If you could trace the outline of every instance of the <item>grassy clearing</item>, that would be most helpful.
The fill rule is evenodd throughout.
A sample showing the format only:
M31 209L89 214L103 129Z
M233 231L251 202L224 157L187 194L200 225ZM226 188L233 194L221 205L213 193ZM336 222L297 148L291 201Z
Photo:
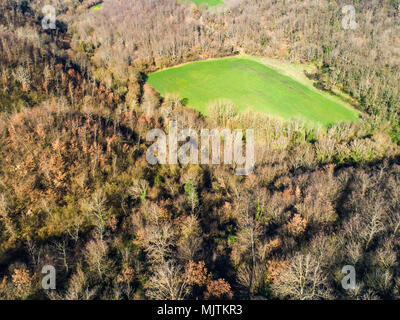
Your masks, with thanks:
M183 98L187 99L187 104L206 114L208 105L212 102L219 99L230 99L242 112L249 108L255 111L263 112L284 119L302 119L308 122L319 123L325 125L336 122L356 119L360 116L356 110L334 98L320 92L307 83L293 70L288 69L282 73L271 67L265 65L268 61L262 63L255 58L243 57L236 57L190 63L151 74L148 79L148 83L162 94L177 93ZM285 75L292 72L299 77Z
M223 0L181 0L184 1L190 1L194 3L198 6L202 4L208 4L210 6L214 6L220 4L224 3L223 2Z
M92 10L97 11L101 9L102 8L102 4L98 4L94 6L93 5Z
M317 92L349 109L354 111L354 107L350 103L345 101L351 101L351 103L357 103L355 100L345 93L340 91L337 89L333 89L334 94L317 89L314 85L314 82L305 75L304 71L311 73L315 68L315 66L310 64L293 63L289 63L285 62L275 59L264 57L258 57L243 55L240 56L259 62L273 69L284 75L288 76L306 86L313 91Z

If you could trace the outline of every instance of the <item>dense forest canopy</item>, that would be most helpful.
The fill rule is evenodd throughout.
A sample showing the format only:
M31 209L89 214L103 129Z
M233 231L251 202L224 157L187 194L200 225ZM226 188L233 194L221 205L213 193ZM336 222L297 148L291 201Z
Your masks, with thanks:
M98 1L1 0L0 9L0 299L398 299L400 295L400 145L400 15L398 1L354 1L357 29L342 29L343 9L348 1L308 0L254 0L230 1L211 7L173 0L106 0L95 10ZM149 73L183 63L239 54L273 58L288 63L301 63L315 66L308 76L319 89L344 97L362 113L362 119L332 125L327 128L311 128L298 121L284 121L252 112L239 112L227 101L217 101L206 118L185 104L177 95L162 96L145 82ZM256 132L256 161L253 174L237 177L234 165L149 165L146 161L147 131L157 128L165 130L174 119L181 128L244 128L254 128ZM57 269L57 289L46 291L41 288L42 267L50 264ZM349 291L341 286L344 265L353 265L357 273L357 287ZM56 29L42 29L43 7L50 4L56 8Z

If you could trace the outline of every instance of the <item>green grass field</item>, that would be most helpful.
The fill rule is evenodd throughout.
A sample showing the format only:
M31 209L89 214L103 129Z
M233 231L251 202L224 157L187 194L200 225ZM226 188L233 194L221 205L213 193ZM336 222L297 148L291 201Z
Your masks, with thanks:
M98 4L94 6L93 5L92 10L97 11L101 9L102 8L102 4Z
M205 3L209 5L209 6L213 6L223 3L223 0L180 0L183 1L189 1L193 2L198 6L202 4L206 4Z
M149 75L148 83L163 95L170 93L178 93L180 97L187 99L187 104L205 114L210 102L220 99L230 99L242 112L248 108L285 119L299 118L316 123L327 125L335 122L358 119L359 114L356 110L324 94L272 69L261 63L248 58L225 58L221 59L195 62L157 72Z

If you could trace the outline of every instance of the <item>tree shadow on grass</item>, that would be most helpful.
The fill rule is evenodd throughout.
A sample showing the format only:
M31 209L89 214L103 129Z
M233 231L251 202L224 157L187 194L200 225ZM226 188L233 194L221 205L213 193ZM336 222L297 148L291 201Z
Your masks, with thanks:
M189 102L189 99L187 98L182 98L184 99L180 99L182 100L180 101L182 106L187 106Z

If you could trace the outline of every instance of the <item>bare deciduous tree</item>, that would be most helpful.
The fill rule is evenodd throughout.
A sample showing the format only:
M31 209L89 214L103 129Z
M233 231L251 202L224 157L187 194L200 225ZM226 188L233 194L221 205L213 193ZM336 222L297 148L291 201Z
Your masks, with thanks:
M296 254L290 261L289 266L281 271L273 283L273 290L279 297L302 300L325 299L332 298L331 290L329 286L327 275L321 269L319 262L310 254L302 255L304 254Z
M156 268L155 269L153 275L149 280L147 284L148 290L147 288L146 294L150 299L165 300L181 300L185 298L190 292L190 287L187 278L184 273L181 267L174 262L169 261L163 263Z

